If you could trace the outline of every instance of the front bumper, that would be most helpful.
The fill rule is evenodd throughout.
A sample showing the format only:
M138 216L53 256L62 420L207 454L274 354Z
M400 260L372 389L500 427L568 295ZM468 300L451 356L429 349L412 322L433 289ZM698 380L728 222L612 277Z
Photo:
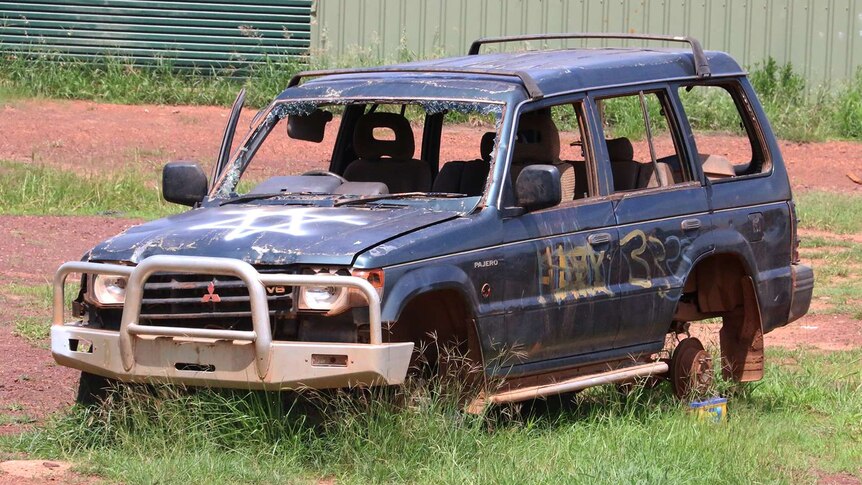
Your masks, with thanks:
M813 270L810 266L799 264L795 264L791 266L792 274L792 292L790 310L788 318L788 323L795 321L807 313L812 299L814 283L814 275Z
M152 256L135 267L95 263L73 262L62 265L54 278L54 324L51 330L51 346L54 359L62 365L127 382L172 383L200 386L274 390L305 388L323 388L399 384L405 379L413 348L413 342L383 343L380 316L380 299L375 289L366 281L358 277L273 274L260 274L249 264L234 259L172 256ZM253 331L239 331L143 325L138 324L143 284L154 273L167 271L236 276L248 286L253 326ZM321 284L359 289L368 301L371 344L273 341L265 289L269 285L300 286ZM123 275L128 277L125 302L119 332L89 328L79 322L65 323L63 310L65 279L72 272Z
M226 340L147 336L136 339L135 350L135 364L130 371L124 368L119 352L119 332L91 329L70 324L51 327L51 345L54 358L61 365L127 382L155 383L160 382L199 386L268 390L295 389L306 387L315 389L398 384L403 383L413 348L413 343L371 344L286 342L272 342L269 370L261 379L258 375L255 364L255 351L252 343Z

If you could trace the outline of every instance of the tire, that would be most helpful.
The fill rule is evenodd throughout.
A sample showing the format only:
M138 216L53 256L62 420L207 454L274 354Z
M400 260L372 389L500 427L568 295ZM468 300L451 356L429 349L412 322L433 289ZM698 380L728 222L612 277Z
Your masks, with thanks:
M105 400L111 390L116 387L116 380L82 371L80 376L76 400L77 404L88 407L98 405Z

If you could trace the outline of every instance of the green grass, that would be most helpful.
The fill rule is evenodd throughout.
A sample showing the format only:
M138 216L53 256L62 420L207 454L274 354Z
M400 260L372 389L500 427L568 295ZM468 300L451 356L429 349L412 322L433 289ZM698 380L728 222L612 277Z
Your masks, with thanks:
M5 295L12 295L18 297L23 297L29 306L34 306L40 309L48 308L51 306L53 295L51 284L47 283L43 285L26 285L13 283L0 286L0 296Z
M0 161L0 214L59 215L112 215L139 218L153 218L180 212L182 207L165 202L161 197L159 175L130 170L108 175L90 175L60 170L44 166Z
M313 402L316 413L298 407L283 409L277 397L257 394L201 392L180 394L163 391L156 396L138 391L91 411L77 408L32 432L0 440L0 449L24 452L36 458L72 460L89 472L125 483L158 483L311 482L324 477L345 483L788 483L816 480L816 472L862 475L858 458L862 453L862 351L831 353L770 351L765 379L729 397L730 420L721 426L697 421L687 414L684 406L674 401L666 388L640 389L625 398L608 386L579 394L574 404L518 412L514 408L481 416L463 415L449 399L436 396L433 388L415 386L395 399L393 391L322 398Z
M800 225L803 228L822 230L842 234L855 234L862 233L862 196L831 192L813 191L799 193L795 197Z
M0 63L0 101L25 97L40 97L56 99L84 99L125 104L230 105L241 86L248 90L247 105L261 108L286 87L291 76L300 70L339 67L365 67L415 59L404 45L392 59L382 59L374 46L357 50L337 59L322 52L302 63L270 60L246 71L226 70L177 71L168 60L160 60L148 68L135 67L122 58L109 56L98 60L69 59L53 53L35 52L21 54L7 53ZM862 139L862 69L851 80L829 91L816 86L809 86L791 64L780 65L772 58L751 68L750 79L779 138L800 141L815 141L833 138ZM703 131L739 132L739 117L730 99L693 92L685 95L693 128ZM615 136L643 137L642 115L637 103L624 103L606 113L619 124Z
M247 104L257 107L266 106L273 97L286 87L291 76L301 69L302 65L293 62L269 60L245 71L226 70L214 71L182 71L174 69L169 60L160 60L150 67L135 67L122 58L109 56L96 60L86 60L64 57L57 54L37 51L23 54L7 53L0 63L0 100L5 96L18 97L26 96L59 99L87 99L111 103L132 104L230 105L241 87L248 89Z
M12 326L13 333L22 338L32 345L45 347L50 331L50 312L53 296L51 284L35 285L13 284L0 285L0 303L9 308L13 309ZM70 307L72 301L77 295L76 284L70 280L66 293L66 308Z
M50 330L49 319L46 317L23 316L16 319L14 326L13 333L18 336L24 339L29 343L33 345L44 345L49 336Z
M813 296L815 300L824 304L826 309L818 312L830 314L844 314L856 319L862 319L862 244L830 237L807 238L803 237L801 241L801 249L803 262L814 265L816 281Z
M27 424L35 422L35 419L27 415L17 415L2 413L0 413L0 426L12 424Z

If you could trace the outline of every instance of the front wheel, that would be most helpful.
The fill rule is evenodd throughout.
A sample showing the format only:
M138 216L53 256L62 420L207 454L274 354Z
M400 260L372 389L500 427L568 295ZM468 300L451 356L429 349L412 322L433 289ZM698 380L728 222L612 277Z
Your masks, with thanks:
M77 404L87 407L97 405L104 401L110 391L116 387L117 381L109 378L89 373L82 371L80 376L76 400Z

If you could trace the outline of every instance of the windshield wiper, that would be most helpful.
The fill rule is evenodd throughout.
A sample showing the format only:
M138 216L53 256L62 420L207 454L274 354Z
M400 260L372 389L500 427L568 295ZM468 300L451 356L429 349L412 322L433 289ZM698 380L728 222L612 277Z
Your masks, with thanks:
M222 206L230 204L235 204L258 200L262 200L267 199L284 196L297 195L297 194L282 192L270 193L248 194L241 195L231 199L222 202L218 205ZM307 205L310 202L304 201L302 203ZM309 194L299 194L302 195L311 195Z
M335 207L346 205L367 203L384 200L389 200L421 197L440 198L461 198L466 196L462 194L451 193L417 192L407 192L409 193L385 194L369 196L360 196L360 197L337 201L332 205Z

